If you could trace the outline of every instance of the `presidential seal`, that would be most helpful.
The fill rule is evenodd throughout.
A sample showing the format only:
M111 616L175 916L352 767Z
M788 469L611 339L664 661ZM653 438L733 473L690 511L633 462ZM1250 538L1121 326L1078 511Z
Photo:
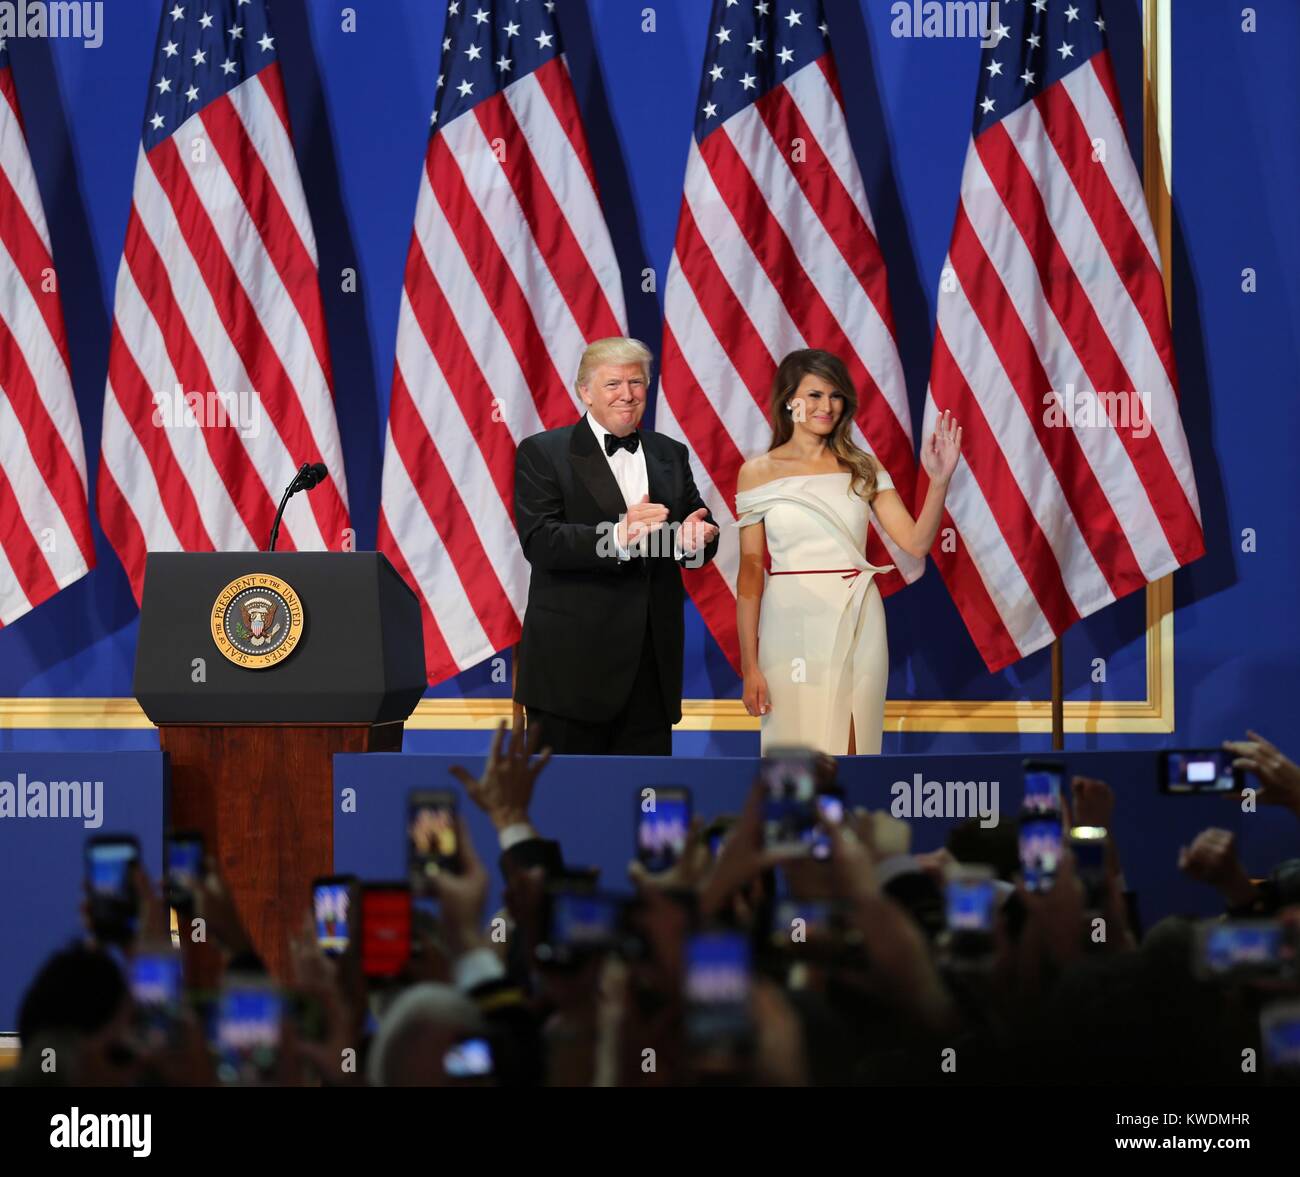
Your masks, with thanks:
M214 603L211 616L211 628L214 641L221 653L234 664L250 669L264 669L278 664L290 655L303 634L303 610L300 598L286 582L272 575L253 573L233 580L223 588Z

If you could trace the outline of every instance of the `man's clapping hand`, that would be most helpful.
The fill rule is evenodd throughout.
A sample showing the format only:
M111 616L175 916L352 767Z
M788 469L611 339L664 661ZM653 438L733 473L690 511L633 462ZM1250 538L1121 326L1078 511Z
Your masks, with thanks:
M650 503L648 493L639 501L629 506L627 513L619 522L617 530L617 543L622 548L630 548L636 545L646 536L661 529L669 517L668 508L659 503Z
M719 533L719 528L707 520L707 508L700 507L682 522L679 534L682 555L690 555L707 546Z

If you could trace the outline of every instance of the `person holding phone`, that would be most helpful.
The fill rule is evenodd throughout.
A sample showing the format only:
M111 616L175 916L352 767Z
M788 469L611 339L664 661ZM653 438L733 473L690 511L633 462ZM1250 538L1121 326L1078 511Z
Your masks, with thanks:
M946 410L922 451L921 462L931 482L920 516L914 519L879 461L856 445L851 434L859 399L842 359L822 350L806 349L787 354L776 371L770 409L773 434L769 451L744 463L737 478L736 514L741 532L741 558L737 587L737 613L746 711L762 718L761 748L801 745L832 754L879 753L888 663L884 612L875 576L893 568L871 565L864 556L871 515L900 549L923 558L937 535L948 485L960 456L961 430Z

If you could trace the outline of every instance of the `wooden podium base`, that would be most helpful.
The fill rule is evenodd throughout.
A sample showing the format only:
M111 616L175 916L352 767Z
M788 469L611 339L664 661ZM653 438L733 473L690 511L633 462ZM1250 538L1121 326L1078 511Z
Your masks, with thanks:
M401 751L403 726L401 722L372 725L220 725L159 725L160 744L171 760L170 829L200 831L234 897L255 946L273 976L288 978L288 936L298 933L310 908L312 878L333 873L333 811L332 756L338 752Z

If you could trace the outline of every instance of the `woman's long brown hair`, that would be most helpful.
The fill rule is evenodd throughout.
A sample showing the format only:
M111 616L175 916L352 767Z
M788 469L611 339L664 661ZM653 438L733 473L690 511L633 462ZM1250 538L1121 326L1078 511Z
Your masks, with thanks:
M789 440L793 433L793 414L789 406L799 385L806 376L813 375L828 383L845 398L843 410L828 441L828 448L851 473L851 488L869 502L876 493L876 463L870 455L854 443L851 430L858 404L858 397L845 365L837 356L821 349L800 349L783 357L774 380L770 410L773 433L770 449L774 449Z

